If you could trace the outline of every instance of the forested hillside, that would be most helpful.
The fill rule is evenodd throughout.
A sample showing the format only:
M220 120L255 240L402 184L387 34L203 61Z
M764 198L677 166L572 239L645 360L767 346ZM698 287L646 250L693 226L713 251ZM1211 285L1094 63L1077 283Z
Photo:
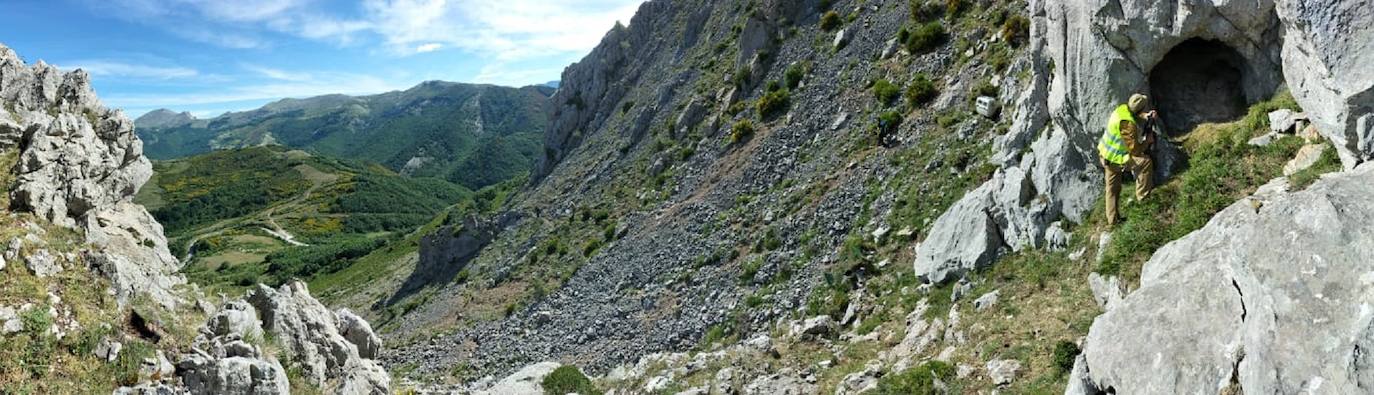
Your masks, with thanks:
M283 99L253 111L229 113L205 121L163 110L151 112L136 121L140 137L144 139L146 152L153 159L175 159L222 149L278 144L327 156L351 158L379 163L396 172L406 175L442 178L475 189L515 177L529 169L537 158L547 116L548 98L554 88L539 86L515 88L430 81L404 91L357 97L332 95L303 99Z

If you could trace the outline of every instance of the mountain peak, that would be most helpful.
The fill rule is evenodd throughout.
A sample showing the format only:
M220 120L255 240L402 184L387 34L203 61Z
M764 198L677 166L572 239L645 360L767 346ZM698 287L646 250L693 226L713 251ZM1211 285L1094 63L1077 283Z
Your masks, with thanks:
M149 112L139 117L135 121L135 126L139 128L162 128L182 126L192 123L198 119L189 112L177 112L164 108Z

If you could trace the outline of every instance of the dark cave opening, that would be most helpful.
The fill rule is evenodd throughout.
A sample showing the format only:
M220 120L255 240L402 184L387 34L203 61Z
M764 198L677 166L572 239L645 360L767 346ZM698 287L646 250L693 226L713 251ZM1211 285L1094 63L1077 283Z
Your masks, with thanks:
M1149 76L1150 90L1153 96L1152 101L1159 112L1169 135L1176 136L1186 133L1203 123L1232 121L1245 115L1248 107L1244 86L1247 71L1245 59L1234 49L1220 42L1195 38L1186 41L1175 47L1154 67Z

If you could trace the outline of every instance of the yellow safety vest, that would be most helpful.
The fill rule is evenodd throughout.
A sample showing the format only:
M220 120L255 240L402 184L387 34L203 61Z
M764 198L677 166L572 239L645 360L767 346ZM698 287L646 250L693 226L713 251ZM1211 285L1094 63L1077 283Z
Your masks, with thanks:
M1113 113L1110 118L1105 131L1098 145L1099 154L1108 162L1120 165L1125 164L1129 157L1129 152L1122 136L1120 128L1122 121L1127 121L1133 124L1137 124L1127 105L1121 104Z

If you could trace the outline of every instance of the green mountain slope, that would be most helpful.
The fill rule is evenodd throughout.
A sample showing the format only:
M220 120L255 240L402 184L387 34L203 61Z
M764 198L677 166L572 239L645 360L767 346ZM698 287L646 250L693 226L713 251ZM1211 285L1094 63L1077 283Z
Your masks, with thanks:
M308 278L340 269L398 235L405 234L426 223L454 203L469 199L472 194L468 188L438 178L406 177L374 164L337 160L279 146L270 146L222 151L155 164L155 177L144 187L137 199L164 225L174 253L186 260L189 277L207 285L234 285L260 282L279 283L292 278Z
M475 189L517 176L530 168L540 150L547 115L548 99L555 89L542 86L515 88L430 81L406 90L370 96L329 95L305 99L284 99L251 111L225 114L209 120L197 120L162 110L150 113L136 121L147 155L154 159L175 159L222 149L278 144L327 156L352 158L382 164L392 170L405 175L442 178Z

